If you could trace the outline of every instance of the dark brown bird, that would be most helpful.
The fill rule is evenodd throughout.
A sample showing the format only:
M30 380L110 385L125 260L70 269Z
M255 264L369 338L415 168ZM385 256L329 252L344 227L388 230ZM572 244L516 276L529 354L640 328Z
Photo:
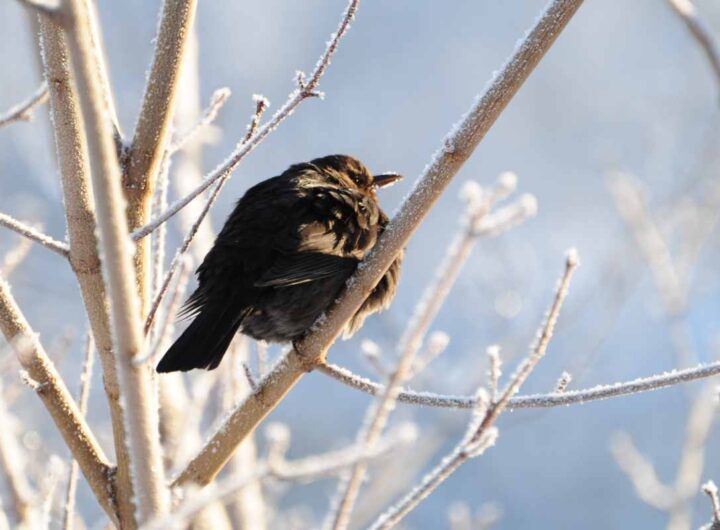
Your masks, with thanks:
M198 287L185 304L181 314L194 317L193 321L166 353L157 367L158 372L186 371L195 368L213 369L218 366L237 330L256 339L273 342L289 342L300 338L335 299L360 262L373 247L389 220L377 204L376 189L393 183L402 177L394 173L372 175L362 163L350 156L332 155L292 166L280 175L262 182L251 188L238 202L197 272ZM349 336L358 329L368 315L387 307L395 294L402 258L400 254L367 299L348 323L345 332Z

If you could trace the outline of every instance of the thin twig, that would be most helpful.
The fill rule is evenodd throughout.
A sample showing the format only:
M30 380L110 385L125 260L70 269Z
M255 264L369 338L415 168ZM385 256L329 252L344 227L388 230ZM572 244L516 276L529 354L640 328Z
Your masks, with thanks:
M710 480L702 486L702 490L709 498L711 502L712 512L712 520L707 530L720 530L720 500L718 494L718 489L714 481Z
M189 248L207 214L217 198L222 188L229 178L229 174L220 179L212 190L194 222L186 234L180 246L177 250L165 275L162 284L155 295L147 315L145 323L145 334L150 328L174 274L180 261ZM261 98L256 100L256 109L249 128L253 126L252 124L258 122L267 106L267 99Z
M401 206L399 212L390 222L378 242L349 281L353 288L345 290L316 326L287 353L260 382L257 390L231 412L224 423L206 443L173 483L178 484L193 482L204 485L214 478L241 442L283 398L305 373L313 369L323 362L329 348L378 282L447 186L566 26L581 4L583 0L554 0L520 43L512 57L495 76L486 90L444 140L441 148L424 171L414 189ZM262 126L254 138L259 138L263 130Z
M49 96L47 85L44 81L33 95L25 101L11 108L7 112L0 116L0 128L17 121L28 121L32 120L34 109L38 106L46 102Z
M69 258L69 247L66 243L58 241L27 224L20 221L4 213L0 213L0 225L1 225L27 238L40 244L50 250L65 258Z
M478 399L478 408L465 436L452 453L441 461L416 487L397 503L392 506L370 525L370 530L386 530L395 526L411 511L416 507L456 470L469 459L479 456L489 447L493 445L497 436L497 430L494 423L507 406L510 400L529 376L546 351L553 334L561 308L566 297L572 275L578 263L576 252L570 251L566 259L565 270L556 291L552 305L535 344L527 358L522 362L498 400L490 402L487 407L483 407L483 398Z
M492 400L495 401L498 395L499 381L502 374L501 369L502 365L502 361L500 357L500 349L498 345L493 345L486 348L486 353L489 367L488 372L488 376L490 395Z
M346 33L356 12L360 0L350 0L349 4L342 17L341 22L337 30L333 35L311 75L310 81L301 85L289 95L288 99L269 121L257 129L256 133L245 142L240 144L234 152L214 170L204 178L200 185L187 195L169 206L166 211L132 233L132 237L136 241L143 238L169 219L207 189L215 182L221 179L229 178L238 164L291 114L304 100L318 96L316 89L334 54L341 40Z
M672 370L665 373L613 384L601 385L591 388L557 393L525 395L517 396L511 399L508 408L513 410L531 408L551 408L643 393L720 375L720 361L683 370ZM450 408L471 409L476 406L475 396L459 395L447 395L428 392L415 391L407 389L400 392L398 402L440 408ZM329 363L323 363L315 368L320 372L348 386L372 395L377 395L383 391L383 385L357 375L342 367Z
M80 382L80 386L78 398L78 408L81 415L86 416L87 412L91 381L94 362L94 345L92 336L89 332L86 339L84 362ZM74 524L76 497L78 473L79 469L76 459L72 459L69 476L68 477L64 505L62 526L63 530L72 530Z

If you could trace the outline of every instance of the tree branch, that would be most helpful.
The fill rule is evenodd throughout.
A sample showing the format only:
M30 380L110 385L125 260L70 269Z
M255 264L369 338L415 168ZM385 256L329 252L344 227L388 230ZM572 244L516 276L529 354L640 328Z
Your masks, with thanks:
M65 258L69 258L69 248L66 243L58 241L34 228L4 213L0 213L0 225L12 230L20 235L38 243L48 249Z
M487 89L443 142L443 146L423 173L411 194L405 201L370 254L349 281L353 288L346 291L308 335L296 344L291 350L260 383L258 389L233 411L225 422L176 480L175 484L191 482L206 484L219 472L242 440L280 401L305 372L311 370L324 360L327 350L372 290L438 198L556 39L579 7L583 0L554 0L526 37L521 42L510 60L495 77ZM262 127L255 138L260 136Z
M135 283L121 185L121 175L116 152L111 119L105 102L90 27L90 15L83 0L66 0L70 25L67 35L85 127L91 166L93 192L98 213L98 226L104 254L103 268L108 290L115 341L116 362L125 410L133 419L125 424L131 461L134 490L138 506L137 518L142 522L166 511L169 503L168 491L165 485L158 429L157 405L147 368L133 366L132 360L142 350L144 340L140 311L141 307Z
M34 108L48 101L48 91L46 83L42 83L32 96L25 101L11 108L4 114L0 116L0 128L17 121L30 121L33 116Z
M70 70L70 56L66 39L61 28L56 23L39 16L42 58L50 95L50 108L61 180L70 250L69 259L77 280L102 367L104 388L110 412L117 467L115 501L121 525L128 526L134 517L133 495L124 423L124 412L120 402L120 393L110 325L110 319L105 286L102 276L96 231L97 227L94 200L92 196L90 163L78 96Z
M507 407L512 410L530 408L549 408L577 404L652 391L715 376L720 375L720 361L690 369L674 370L661 374L619 383L598 386L587 389L557 392L546 394L525 395L514 397ZM475 396L447 395L417 391L407 389L400 392L398 402L440 408L473 409L476 405ZM348 386L372 395L377 395L383 391L383 385L357 375L342 367L329 363L323 363L316 367L318 371Z
M115 514L111 496L110 464L92 432L83 418L63 381L39 341L36 333L30 327L11 294L9 285L0 277L0 329L15 351L20 363L35 384L36 392L47 409L60 433L79 465L99 503L111 518L115 521Z
M151 214L151 205L157 174L167 146L178 84L188 37L190 35L198 0L164 0L153 61L144 94L143 101L124 169L124 191L128 201L127 218L128 229L132 231L147 223ZM151 296L149 284L150 245L148 241L138 242L135 257L135 268L143 315L147 314Z

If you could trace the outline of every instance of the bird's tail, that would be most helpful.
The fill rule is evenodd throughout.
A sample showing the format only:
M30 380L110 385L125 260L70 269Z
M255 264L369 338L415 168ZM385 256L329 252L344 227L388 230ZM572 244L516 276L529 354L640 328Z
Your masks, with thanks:
M178 371L188 371L195 368L214 369L218 366L240 325L247 311L242 312L238 315L225 308L218 310L211 307L204 307L197 315L192 322L168 350L157 366L157 372L162 373Z

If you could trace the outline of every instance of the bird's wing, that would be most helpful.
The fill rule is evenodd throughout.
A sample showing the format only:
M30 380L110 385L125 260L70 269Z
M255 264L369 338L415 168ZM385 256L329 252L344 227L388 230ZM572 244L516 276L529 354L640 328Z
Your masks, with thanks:
M320 280L340 274L350 275L359 261L353 258L343 257L315 252L304 252L285 256L277 259L273 265L259 280L253 284L257 287L285 287Z

